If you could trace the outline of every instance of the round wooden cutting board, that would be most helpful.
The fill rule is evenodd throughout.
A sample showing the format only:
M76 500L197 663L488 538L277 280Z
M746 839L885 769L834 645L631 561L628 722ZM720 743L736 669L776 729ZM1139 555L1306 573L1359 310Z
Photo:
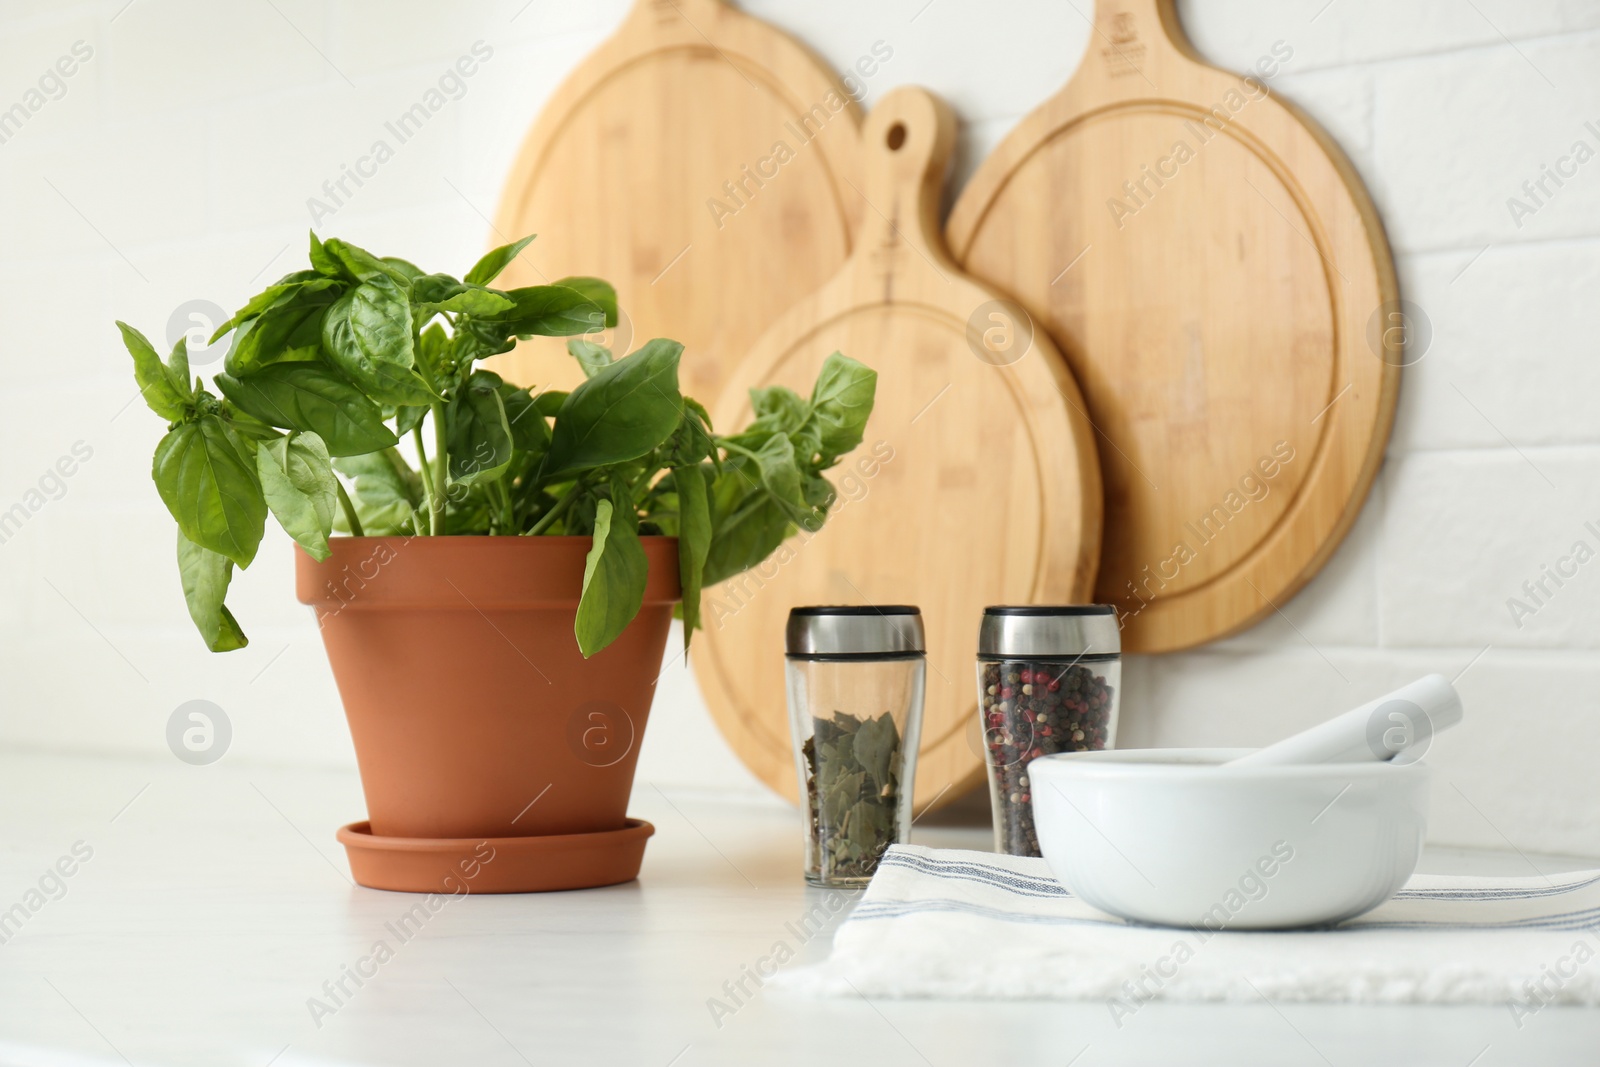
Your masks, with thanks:
M938 232L936 207L954 136L954 120L928 92L905 88L890 94L871 114L862 133L864 215L855 253L837 276L775 323L737 368L714 418L718 428L738 428L751 418L747 388L782 383L806 395L825 358L837 349L878 371L876 402L863 445L829 473L840 494L826 525L812 537L800 532L763 566L707 591L691 660L715 720L740 757L763 780L790 799L797 795L784 685L784 629L789 609L799 605L907 603L921 606L927 632L928 672L924 722L914 796L918 808L955 796L985 775L976 722L976 642L982 607L1001 602L1081 602L1091 594L1100 546L1100 480L1092 430L1081 413L1084 400L1048 338L1019 336L994 294L965 277L948 256Z
M1241 77L1202 64L1184 37L1171 0L1100 0L1087 54L1067 87L1025 119L980 168L957 202L947 227L950 249L964 268L1012 296L1035 316L1064 352L1089 402L1105 479L1105 540L1096 598L1120 607L1124 651L1155 652L1188 647L1233 632L1276 610L1320 568L1353 523L1382 459L1397 396L1404 327L1389 248L1365 188L1335 143L1252 75ZM1282 46L1256 68L1271 73L1293 54Z
M638 0L617 32L581 64L552 96L524 143L502 195L493 242L540 234L496 283L504 287L540 284L571 275L598 276L616 285L623 317L617 328L596 338L623 353L658 335L685 343L682 387L703 404L714 405L728 369L779 314L831 277L848 256L860 199L854 191L859 112L850 94L822 63L788 36L718 0ZM570 389L583 379L561 340L536 337L502 359L502 372L520 382Z

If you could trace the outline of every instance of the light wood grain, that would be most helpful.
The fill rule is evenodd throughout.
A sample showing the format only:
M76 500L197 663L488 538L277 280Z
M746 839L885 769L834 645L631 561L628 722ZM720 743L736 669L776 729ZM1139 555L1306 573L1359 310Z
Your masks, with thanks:
M681 383L688 394L714 405L727 371L777 315L832 276L848 255L860 198L854 191L859 111L847 92L821 62L785 34L716 0L639 0L617 32L583 62L553 95L524 143L505 187L495 223L494 243L541 234L500 280L507 288L587 274L608 280L618 289L623 321L594 338L624 353L653 337L668 336L686 344ZM526 340L497 367L518 382L571 389L583 376L558 339Z
M956 204L946 231L956 260L1027 307L1061 347L1086 395L1098 437L1106 487L1105 543L1096 598L1120 607L1125 650L1151 652L1188 647L1240 629L1279 607L1320 568L1354 521L1381 461L1398 393L1400 354L1394 333L1369 346L1368 323L1398 300L1392 262L1379 219L1356 173L1332 140L1253 76L1247 79L1202 64L1184 37L1171 0L1101 0L1083 64L1064 90L1027 117L980 168Z
M877 404L862 447L832 473L842 495L826 526L812 537L802 532L761 568L708 591L703 611L707 630L690 656L707 701L724 734L751 770L785 796L797 796L784 690L784 624L791 607L806 604L917 603L924 612L929 658L926 709L914 797L919 807L955 795L984 777L982 751L976 728L975 650L981 609L1002 602L1083 602L1092 591L1100 544L1100 479L1092 431L1082 413L1083 400L1058 352L1042 333L1030 345L1007 335L992 292L970 280L952 262L939 235L936 208L955 132L949 110L921 89L899 89L871 114L862 133L864 219L854 255L834 279L775 323L734 373L714 421L726 428L749 420L748 387L779 383L807 391L827 355L838 349L878 370ZM980 326L969 345L969 321Z

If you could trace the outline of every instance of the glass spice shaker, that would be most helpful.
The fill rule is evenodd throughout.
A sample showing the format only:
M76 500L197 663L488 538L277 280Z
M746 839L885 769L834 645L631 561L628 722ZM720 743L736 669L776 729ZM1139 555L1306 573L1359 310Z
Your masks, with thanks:
M1114 748L1120 684L1120 630L1113 605L1080 606L993 606L985 609L980 627L978 654L978 706L989 781L996 853L1039 857L1027 763L1044 755Z
M923 708L926 665L924 630L919 608L904 606L850 607L795 607L787 623L787 695L798 776L806 822L805 879L817 886L860 886L868 883L888 845L908 841L914 776Z

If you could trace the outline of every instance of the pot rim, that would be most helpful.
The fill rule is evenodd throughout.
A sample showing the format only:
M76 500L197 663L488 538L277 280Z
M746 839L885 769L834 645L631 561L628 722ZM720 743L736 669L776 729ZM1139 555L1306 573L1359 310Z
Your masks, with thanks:
M592 542L593 535L532 535L448 534L405 534L356 536L347 534L335 534L328 537L329 544L338 543L411 541L434 542L502 542L553 543ZM679 539L672 535L653 535L639 534L639 541L648 543L675 542ZM303 553L303 547L296 545Z
M593 536L570 535L522 537L516 535L448 535L338 536L329 539L330 555L320 563L296 545L295 578L297 599L324 614L355 610L435 610L497 611L543 609L575 610L581 598L586 558L593 544ZM648 565L643 605L671 604L681 599L677 538L651 534L640 538Z

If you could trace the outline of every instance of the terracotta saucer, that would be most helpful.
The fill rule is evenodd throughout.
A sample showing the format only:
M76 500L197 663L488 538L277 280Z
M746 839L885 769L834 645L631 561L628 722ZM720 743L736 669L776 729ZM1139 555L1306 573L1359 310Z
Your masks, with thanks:
M352 874L359 885L382 890L438 894L540 892L598 887L631 881L638 876L647 839L655 833L652 823L630 818L620 830L591 833L518 837L430 839L373 836L368 820L340 827L336 838L345 846Z

